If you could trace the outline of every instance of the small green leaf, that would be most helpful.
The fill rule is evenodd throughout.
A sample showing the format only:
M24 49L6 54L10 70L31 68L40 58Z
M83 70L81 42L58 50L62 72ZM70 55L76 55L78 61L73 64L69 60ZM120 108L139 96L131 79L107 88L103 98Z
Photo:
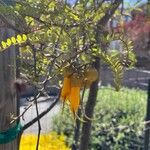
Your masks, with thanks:
M17 35L17 41L18 43L22 43L22 39L21 35Z
M27 41L27 37L24 33L22 36L22 40L25 41Z
M3 49L6 49L7 47L7 46L6 42L2 41L1 44Z
M99 50L96 48L92 48L92 50L93 52L97 52Z
M16 44L16 38L15 37L11 37L11 40L13 44Z
M9 46L13 45L12 44L11 38L10 40L8 37L6 44Z

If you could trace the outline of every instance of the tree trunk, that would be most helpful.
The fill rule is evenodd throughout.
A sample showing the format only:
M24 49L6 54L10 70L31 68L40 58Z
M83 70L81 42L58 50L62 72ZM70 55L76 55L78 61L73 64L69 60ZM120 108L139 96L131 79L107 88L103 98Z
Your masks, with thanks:
M11 117L10 119L11 114L16 115L17 111L16 92L13 87L13 83L15 79L16 75L16 54L14 46L11 46L11 47L7 49L2 52L0 52L0 84L1 88L0 91L0 132L2 131L6 131L14 125L10 125ZM11 30L7 28L3 27L4 28L0 28L0 41L5 40L9 37L14 36L14 32ZM0 144L0 150L17 150L18 148L17 144L17 140L14 140L14 141L4 144Z
M98 45L101 44L102 51L103 50L105 50L105 46L101 40L101 39L100 35L105 33L100 33L103 31L103 27L107 24L109 20L115 12L116 10L123 1L124 0L115 0L111 5L115 7L110 7L105 13L105 14L97 23L95 39L96 39ZM100 80L97 80L91 85L89 95L88 100L86 104L85 111L86 115L90 118L92 118L96 101L98 90L98 81ZM88 121L87 122L83 124L82 131L81 140L79 150L88 150L88 146L90 138L91 128L91 121L90 121L85 118L83 119ZM94 65L98 72L100 71L100 58L95 58L96 61ZM102 4L104 2L103 0Z
M86 115L90 118L94 117L93 116L93 113L96 102L97 95L98 91L98 85L99 79L98 79L91 85L90 90L88 100L86 104L85 111ZM88 121L86 117L84 117L84 121L85 119L86 121L83 125L82 130L81 141L79 150L88 150L88 146L90 138L91 128L91 122L89 119ZM95 58L96 62L95 60L94 66L97 70L99 74L100 68L100 60L99 58Z

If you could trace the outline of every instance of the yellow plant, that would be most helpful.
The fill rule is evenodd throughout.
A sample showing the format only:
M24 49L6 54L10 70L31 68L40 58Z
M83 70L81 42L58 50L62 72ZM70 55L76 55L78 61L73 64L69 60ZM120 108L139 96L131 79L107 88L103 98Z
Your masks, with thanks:
M75 71L73 69L71 66L68 66L64 69L63 74L64 78L63 85L61 92L60 98L63 102L63 105L68 99L70 103L70 108L74 115L74 118L80 104L80 89L81 91L82 87L89 88L92 83L98 79L98 73L96 69L91 67L86 69L83 74Z
M58 135L57 133L53 132L49 133L51 134L42 134L40 137L39 150L72 150L66 146L65 141L65 136L63 135ZM20 146L20 150L34 150L36 149L37 135L31 134L27 134L22 136Z
M70 98L69 96L70 102L70 107L72 112L75 113L77 111L80 104L80 87L71 87Z
M6 41L2 41L0 44L0 51L6 50L4 49L11 47L9 46L21 44L27 41L27 36L24 34L20 35L19 33L16 37L7 38Z
M70 94L71 86L71 79L69 77L65 77L63 82L63 86L61 92L61 99L62 101L66 101Z

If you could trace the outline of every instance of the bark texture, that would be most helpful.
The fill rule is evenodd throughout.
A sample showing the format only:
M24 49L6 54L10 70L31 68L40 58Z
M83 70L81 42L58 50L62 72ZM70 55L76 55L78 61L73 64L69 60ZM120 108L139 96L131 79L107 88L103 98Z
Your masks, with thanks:
M17 111L16 92L13 86L13 83L15 79L16 75L16 54L15 49L12 45L10 48L0 52L0 132L3 131L5 131L15 125L10 125L10 119L11 121L10 114L16 115ZM5 40L9 37L13 36L14 34L15 33L11 30L3 27L4 28L0 28L0 41ZM17 140L15 140L11 142L6 144L0 144L0 150L17 150Z
M99 80L98 78L95 82L94 81L92 85L91 85L89 94L87 104L86 102L85 112L88 117L91 118L93 117L94 108L96 103L96 101L98 90L98 84ZM86 119L86 118L83 119L87 121L83 124L82 130L81 141L80 145L79 150L88 150L88 146L90 138L91 128L91 123L92 123L91 121ZM100 68L100 60L99 58L95 58L95 61L94 66L97 70L99 74Z

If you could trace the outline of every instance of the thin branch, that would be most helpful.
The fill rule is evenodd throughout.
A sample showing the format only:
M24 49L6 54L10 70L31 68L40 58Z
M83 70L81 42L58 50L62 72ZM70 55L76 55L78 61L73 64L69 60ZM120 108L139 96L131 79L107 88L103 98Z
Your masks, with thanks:
M60 92L59 95L55 100L46 110L39 114L40 115L36 117L32 120L23 126L21 134L22 134L24 130L25 130L31 126L35 123L40 119L46 115L49 111L51 111L54 106L58 103L60 95Z
M100 8L105 1L106 0L102 0L102 1L98 3L97 1L97 3L95 2L97 6L96 9Z
M38 119L37 123L38 121L38 135L36 147L36 150L38 150L39 144L40 139L41 127L40 119ZM39 115L38 105L37 102L37 98L35 96L35 104L36 108L37 118Z
M36 53L36 49L34 46L32 50L33 50L34 67L34 69L35 79L37 76L37 68L36 70L37 66ZM41 124L39 118L37 122L38 122L38 135L36 147L36 150L38 150L40 138L41 128ZM39 116L39 112L38 107L36 95L34 95L35 105L36 109L37 117ZM36 88L35 89L36 91Z
M18 121L22 116L22 119L24 115L33 105L35 102L33 97L33 100L31 100L32 102L26 107L25 107L23 112L18 116L13 118L13 120L9 123L11 124L15 122L16 121ZM36 98L37 99L42 95L39 93Z
M115 0L113 4L112 3L112 8L107 10L105 13L105 15L99 20L97 24L98 26L98 27L102 28L100 27L105 26L116 10L122 2L124 0Z
M72 145L72 150L77 150L78 146L79 137L80 135L81 121L78 119L76 119L76 126L74 130L74 143ZM83 110L83 101L86 88L86 85L85 85L82 93L80 105L81 105L81 108L78 109L78 113L77 114L79 118L81 118Z

